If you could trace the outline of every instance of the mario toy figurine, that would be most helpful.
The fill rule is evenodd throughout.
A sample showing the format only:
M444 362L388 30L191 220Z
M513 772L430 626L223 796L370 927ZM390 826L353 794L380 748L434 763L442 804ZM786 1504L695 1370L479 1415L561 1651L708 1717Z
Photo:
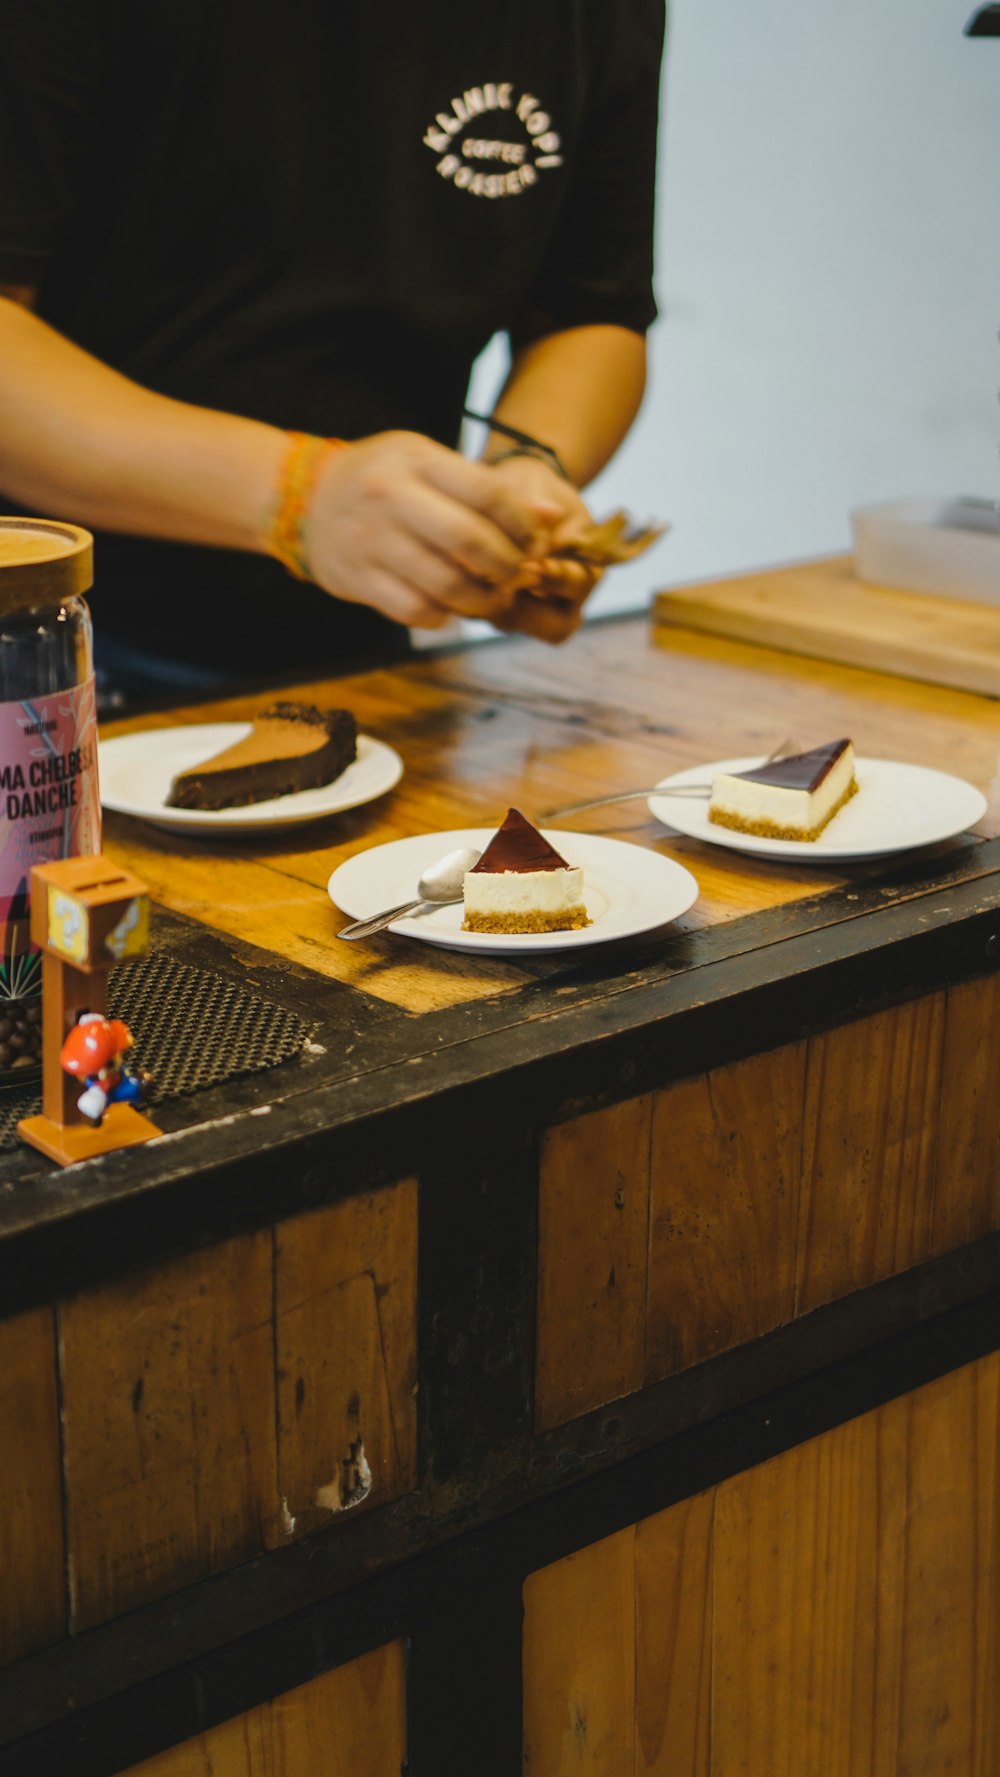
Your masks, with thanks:
M61 1166L75 1165L119 1149L149 1141L163 1133L136 1105L151 1075L125 1061L133 1042L128 1026L106 1014L106 976L122 959L141 956L148 947L148 903L143 883L99 853L59 859L31 868L30 936L42 955L42 1113L18 1121L19 1137Z
M111 1019L100 1013L85 1012L63 1042L59 1062L66 1073L84 1082L85 1089L77 1100L77 1107L83 1117L96 1128L100 1127L108 1104L122 1102L134 1105L141 1100L145 1085L151 1076L125 1064L125 1056L134 1041L128 1028L121 1020Z

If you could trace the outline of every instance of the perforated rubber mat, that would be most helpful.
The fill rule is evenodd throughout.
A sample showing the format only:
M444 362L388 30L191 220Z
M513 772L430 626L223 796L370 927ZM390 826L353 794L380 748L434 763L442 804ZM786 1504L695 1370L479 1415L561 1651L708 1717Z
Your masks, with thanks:
M165 951L116 967L108 977L108 1011L128 1024L134 1037L136 1063L154 1074L144 1102L150 1105L188 1095L241 1075L266 1070L299 1054L310 1028L299 1016L252 993L226 978L174 960ZM41 1108L41 1087L37 1072L30 1081L0 1090L0 1150L17 1146L17 1121Z

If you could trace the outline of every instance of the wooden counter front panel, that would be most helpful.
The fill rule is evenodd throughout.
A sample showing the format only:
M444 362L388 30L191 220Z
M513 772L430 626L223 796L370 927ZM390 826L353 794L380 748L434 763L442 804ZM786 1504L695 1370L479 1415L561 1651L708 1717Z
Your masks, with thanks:
M541 1429L641 1388L644 1378L650 1154L652 1099L647 1095L556 1127L544 1137L540 1164L538 1314L535 1407L536 1423Z
M60 1638L66 1631L65 1550L63 1534L55 1332L53 1310L44 1307L0 1323L0 1615L0 1664L4 1665Z
M798 1208L796 1313L802 1314L867 1284L902 1271L933 1255L934 1204L937 1179L946 996L938 994L810 1040L802 1132L803 1156Z
M779 1327L817 1308L1000 1228L1000 1099L995 1032L1000 1029L1000 983L989 976L548 1129L542 1140L539 1195L539 1267L535 1413L538 1430L550 1428Z
M794 1318L798 1188L801 1174L806 1045L797 1045L692 1079L656 1096L653 1110L650 1188L648 1317L646 1331L646 1374L650 1380L684 1369L717 1351L732 1348Z
M278 1537L272 1330L272 1245L269 1231L233 1240L155 1268L144 1269L105 1289L87 1292L63 1304L59 1312L72 1625L81 1630L258 1553Z
M537 1573L524 1586L525 1769L542 1777L842 1777L995 1777L1000 1764L1000 1357L995 1353Z
M413 1179L132 1274L63 1302L57 1308L58 1361L51 1309L0 1322L0 1445L6 1454L0 1477L0 1644L8 1660L116 1616L330 1522L333 1516L394 1498L415 1485L417 1194ZM57 1400L57 1367L62 1394L62 1438Z
M404 1768L406 1752L405 1648L396 1641L278 1697L272 1701L134 1767L124 1777L323 1777L327 1773L349 1773L351 1777L397 1777Z
M417 1404L416 1260L417 1186L411 1178L390 1189L349 1199L333 1208L296 1218L276 1228L276 1343L278 1374L279 1480L286 1529L299 1537L328 1524L332 1514L393 1499L416 1486Z

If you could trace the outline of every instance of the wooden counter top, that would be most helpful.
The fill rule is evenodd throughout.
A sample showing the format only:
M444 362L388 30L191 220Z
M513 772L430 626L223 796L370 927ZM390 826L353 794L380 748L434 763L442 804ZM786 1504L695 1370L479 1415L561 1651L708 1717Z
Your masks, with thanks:
M404 776L396 789L377 801L291 834L218 842L169 835L120 816L106 819L106 849L146 880L156 901L212 927L416 1013L498 993L559 965L472 960L390 937L350 946L333 941L338 919L324 891L332 870L358 850L424 831L497 823L512 803L530 816L561 804L648 783L704 760L768 750L786 735L811 743L839 732L851 734L859 752L932 766L966 778L990 796L990 809L977 835L990 838L1000 832L1000 708L988 698L707 637L679 629L658 633L642 617L596 624L558 651L520 639L490 643L335 682L335 695L355 711L361 729L391 743L404 759ZM875 865L830 871L765 862L672 835L639 802L596 811L561 824L651 847L691 867L699 880L700 900L679 926L688 931L779 906L872 873ZM172 721L245 718L261 705L259 695L179 710ZM330 700L331 685L318 682L295 688L304 699ZM128 727L157 727L165 718L150 715Z

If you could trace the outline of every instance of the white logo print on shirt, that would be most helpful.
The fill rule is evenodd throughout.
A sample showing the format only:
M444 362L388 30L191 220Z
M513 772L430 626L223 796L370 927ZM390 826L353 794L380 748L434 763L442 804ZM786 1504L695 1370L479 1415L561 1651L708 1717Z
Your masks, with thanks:
M473 196L495 198L519 194L537 183L540 170L562 166L561 141L540 101L528 91L517 97L511 82L489 83L471 88L451 99L449 110L437 112L422 141L438 156L437 174ZM514 133L495 139L490 136L486 122L490 113L506 113L505 126L516 125ZM501 168L484 172L483 163Z

